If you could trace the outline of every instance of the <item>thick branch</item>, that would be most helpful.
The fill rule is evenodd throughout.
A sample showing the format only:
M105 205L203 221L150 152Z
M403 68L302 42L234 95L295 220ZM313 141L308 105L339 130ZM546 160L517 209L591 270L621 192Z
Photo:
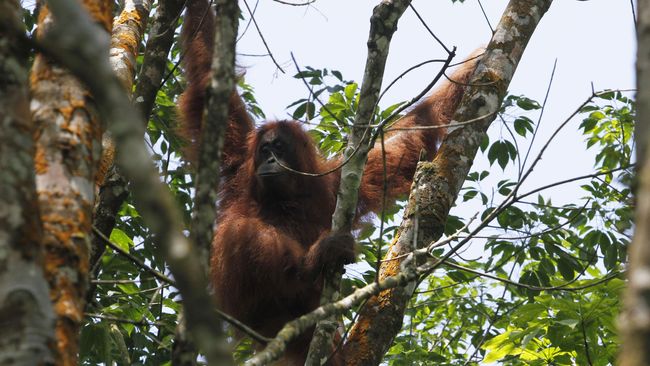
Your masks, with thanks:
M440 149L433 162L420 164L416 173L408 207L401 224L399 238L389 251L387 259L398 258L442 236L448 214L468 173L483 136L496 115L524 49L541 18L551 4L551 0L511 0L486 51L470 82L473 87L468 88ZM344 350L349 365L377 365L401 328L404 310L415 288L415 281L408 286L383 292L370 300L362 310L359 320L352 329ZM380 279L386 278L404 270L402 259L384 261L380 273ZM481 121L469 124L457 122L472 120L479 116L483 117Z
M221 153L223 149L225 130L228 123L229 100L235 87L235 47L239 17L239 8L236 0L216 0L216 27L211 81L207 91L207 103L202 123L198 170L196 178L196 191L192 234L201 252L205 271L208 272L209 254L214 231L213 227L216 217L215 205L218 197L219 174L221 163Z
M108 122L117 148L117 163L131 183L131 187L139 209L159 243L176 281L186 306L190 331L211 364L226 364L230 362L230 355L224 343L219 341L221 337L220 323L213 310L214 306L211 297L207 292L207 280L196 250L182 233L182 221L174 200L166 187L159 179L142 140L143 126L140 115L132 106L119 80L114 75L106 56L108 52L108 39L85 14L81 12L75 0L51 0L50 5L56 18L66 20L54 23L56 27L42 45L87 84L97 102L100 112Z
M628 287L624 296L624 309L621 315L620 324L623 346L619 359L621 366L638 366L650 364L650 206L650 150L648 146L650 142L650 130L647 122L650 117L650 0L638 0L638 18L637 85L638 89L637 98L637 114L635 130L635 136L637 144L637 157L639 165L637 178L638 186L636 194L635 227L634 235L629 251Z

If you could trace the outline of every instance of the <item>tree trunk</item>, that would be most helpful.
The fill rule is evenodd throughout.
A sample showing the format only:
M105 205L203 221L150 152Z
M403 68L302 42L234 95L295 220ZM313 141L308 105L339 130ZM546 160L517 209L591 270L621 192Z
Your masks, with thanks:
M648 126L648 118L650 118L650 0L638 0L638 22L637 26L638 38L637 65L637 118L635 128L635 136L637 144L637 183L635 220L636 222L634 236L629 249L628 284L624 297L624 308L620 321L620 327L623 344L619 359L621 366L638 366L650 364L650 157L648 157L648 144L650 137Z

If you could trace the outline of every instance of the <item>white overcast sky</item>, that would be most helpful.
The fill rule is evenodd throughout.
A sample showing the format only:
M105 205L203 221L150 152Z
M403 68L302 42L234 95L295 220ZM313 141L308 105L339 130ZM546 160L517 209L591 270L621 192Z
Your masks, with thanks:
M635 37L633 16L630 0L555 0L537 29L526 50L509 89L511 94L523 94L541 102L547 89L553 64L557 59L557 69L536 146L538 150L548 135L590 95L592 82L596 90L634 88ZM256 12L256 19L276 59L287 70L287 74L280 73L268 57L238 57L238 63L246 68L246 80L255 87L257 98L269 119L288 119L285 107L293 101L307 96L308 92L300 80L291 78L296 73L290 57L292 51L300 65L340 70L345 79L361 82L365 60L370 15L378 0L318 0L308 7L291 7L267 0L260 0ZM446 45L458 47L458 60L489 41L491 34L477 1L473 0L453 4L450 0L414 0L413 4L432 30ZM446 57L446 53L426 31L411 10L407 9L393 38L384 80L384 85L410 66L425 60ZM584 151L583 137L576 132L580 121L576 120L554 144L530 179L529 188L593 171L593 155ZM383 100L382 106L409 99L429 83L438 70L436 64L431 64L400 81ZM252 24L238 44L239 54L262 54L267 52ZM494 28L508 1L502 0L483 0L483 5ZM579 191L561 189L558 198L570 200ZM491 136L497 139L502 132L499 126L492 126ZM247 20L249 15L242 1L242 10ZM502 169L493 166L492 171L499 174ZM255 0L247 0L252 9ZM245 21L240 24L240 30L245 27ZM486 163L482 169L489 169Z

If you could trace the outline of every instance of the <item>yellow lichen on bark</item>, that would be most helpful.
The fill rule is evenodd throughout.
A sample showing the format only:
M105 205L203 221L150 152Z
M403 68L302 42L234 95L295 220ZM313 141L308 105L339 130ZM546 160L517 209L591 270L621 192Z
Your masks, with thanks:
M93 185L101 150L101 137L103 129L92 98L79 81L67 71L41 55L37 55L30 76L32 102L30 107L35 126L36 155L35 159L37 190L44 231L43 242L45 250L44 265L45 275L50 287L50 295L56 315L56 343L52 348L56 365L77 365L79 333L82 320L89 274L89 241L94 193ZM107 31L112 28L112 1L99 1L83 0L82 4L95 20ZM38 22L38 37L43 40L57 20L45 6L40 10Z
M145 2L136 6L132 3L125 4L125 8L114 21L113 26L113 32L111 38L110 59L113 69L126 90L130 93L132 89L135 76L136 60L138 48L143 35L144 29L150 10L150 2ZM113 163L115 154L115 148L110 136L103 136L102 142L103 150L95 182L98 188L103 183L107 173Z
M113 1L101 0L83 0L82 4L88 12L92 18L100 24L107 32L111 32L113 23L112 14Z

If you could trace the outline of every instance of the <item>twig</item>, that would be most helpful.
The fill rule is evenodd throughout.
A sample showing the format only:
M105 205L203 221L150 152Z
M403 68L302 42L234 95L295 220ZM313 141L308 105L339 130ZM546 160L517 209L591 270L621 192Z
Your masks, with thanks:
M429 33L443 48L448 54L451 54L455 52L455 46L453 50L449 50L446 46L432 31L428 26L424 20L417 11L414 6L410 3L409 2L409 7L415 14L420 21L421 23Z
M96 227L93 225L92 229L94 233L100 237L105 243L115 251L126 258L139 267L152 274L156 278L165 283L172 286L176 287L175 281L166 276L162 273L154 269L146 264L141 260L130 253L123 249L118 245L114 243Z
M608 281L620 275L622 272L613 272L602 278L588 284L572 287L567 287L576 281L578 277L577 277L572 280L557 286L546 287L534 286L513 281L506 278L502 278L488 273L482 272L447 261L445 261L444 265L455 269L474 274L479 277L489 278L495 280L511 285L522 288L535 291L566 291L573 292L596 286L600 284Z
M275 2L286 5L293 6L307 6L317 1L315 0L310 0L306 2L302 3L292 3L280 0L272 0Z
M389 123L397 116L406 109L422 98L438 81L444 74L444 72L449 66L455 55L456 48L454 47L449 53L449 57L445 60L441 69L431 82L417 95L407 102L398 108L389 116L382 121L379 125L379 129L382 129L388 123ZM372 142L376 141L378 134L377 130L371 137ZM375 104L375 108L377 106L378 100Z
M494 29L488 17L481 1L482 0L477 0L478 3L484 17L484 18L490 29L492 34L494 34Z
M269 55L273 62L280 71L284 74L285 72L284 70L279 64L274 57L264 37L262 32L261 31L255 18L255 16L253 12L249 6L247 1L245 0L243 1L250 15L254 25L264 45Z
M379 103L388 90L402 78L410 72L414 70L430 63L443 63L447 60L439 59L430 59L432 60L427 60L410 67L399 75L392 81L388 84L386 88L382 91L379 97L378 102Z
M550 92L551 87L553 82L557 64L557 58L554 63L545 95L544 100L542 104L540 114L538 118L538 121L536 125L527 151L523 161L523 165L525 166L534 142L538 131L542 121L542 119L547 102ZM519 173L520 179L521 177L522 171L520 168Z
M137 320L122 318L111 316L93 313L84 313L85 316L98 319L106 320L119 323L123 323L130 324L138 326L165 327L169 327L169 324L161 322L141 320Z

